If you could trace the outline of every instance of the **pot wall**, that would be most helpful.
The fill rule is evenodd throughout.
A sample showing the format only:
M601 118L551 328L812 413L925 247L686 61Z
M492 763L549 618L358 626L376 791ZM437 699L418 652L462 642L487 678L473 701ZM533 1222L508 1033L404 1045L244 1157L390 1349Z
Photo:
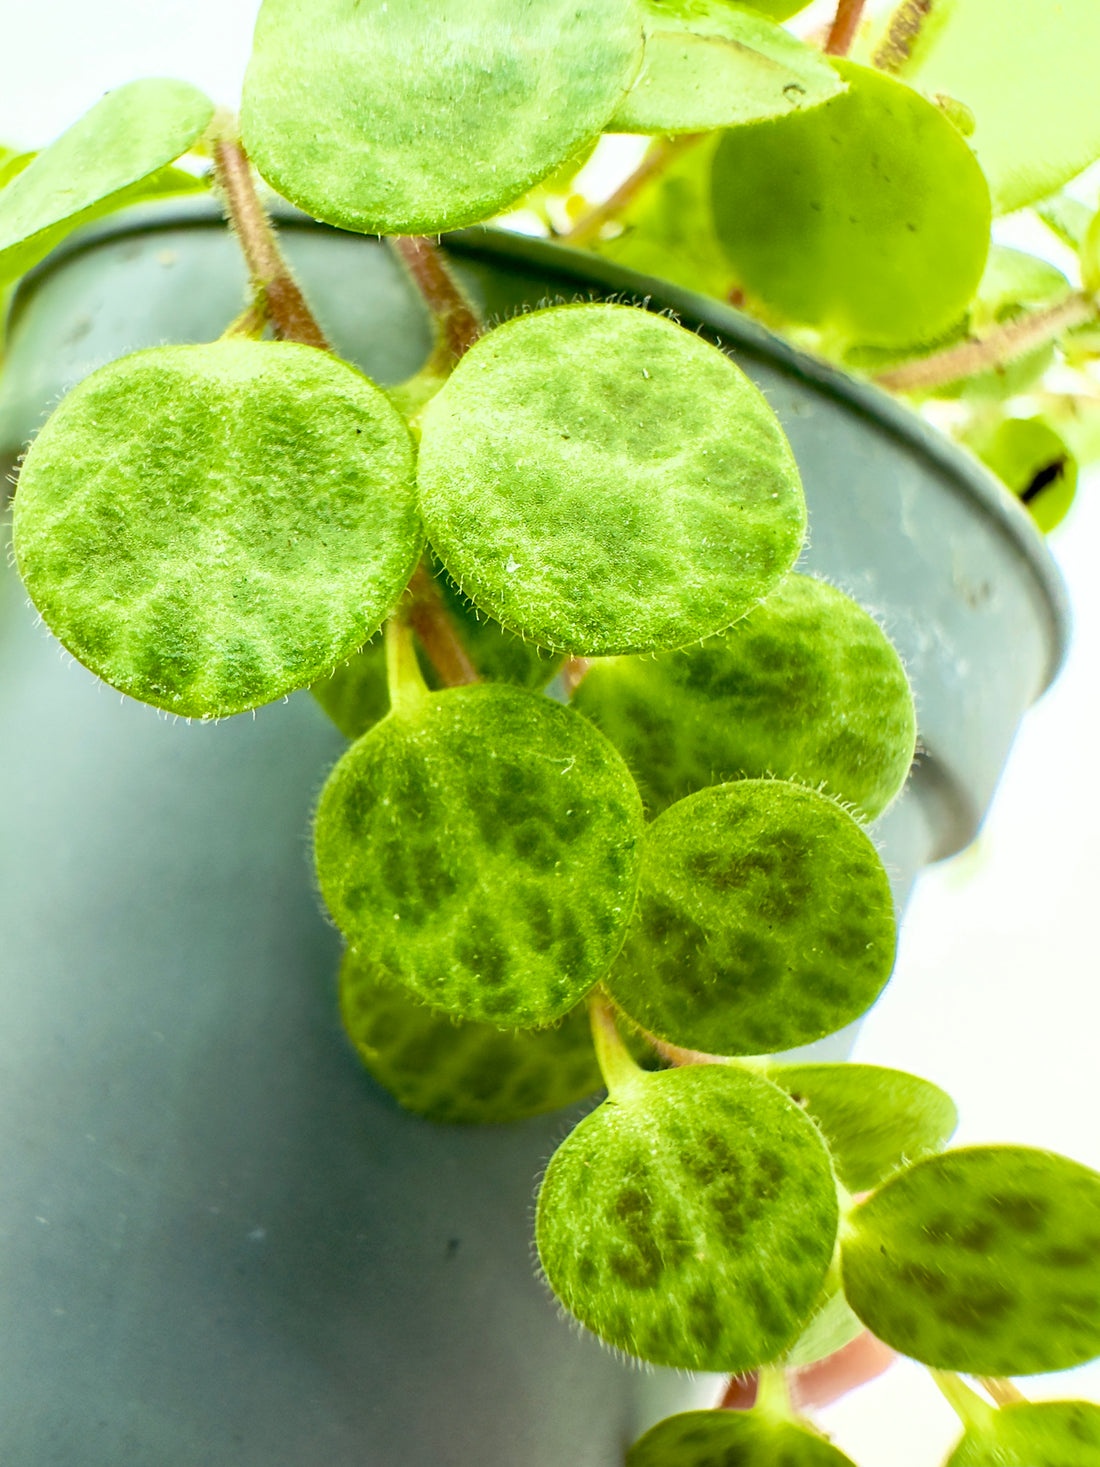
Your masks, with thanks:
M0 920L5 937L0 1006L0 1455L25 1467L109 1467L140 1460L166 1467L304 1467L618 1467L624 1447L661 1414L714 1400L715 1382L629 1366L563 1321L532 1270L529 1241L535 1176L572 1120L564 1114L498 1129L436 1127L404 1113L363 1073L340 1030L334 1001L338 938L322 918L309 867L309 809L343 742L307 693L214 728L186 726L121 698L58 650L7 572L0 614L0 760L7 776L0 840ZM878 396L807 364L732 312L671 291L664 300L725 343L767 392L796 448L811 510L808 568L829 576L879 614L907 656L929 751L904 794L876 827L901 906L919 865L966 842L983 810L1022 712L1059 658L1058 583L1031 528L979 473ZM233 246L202 205L176 205L96 228L37 271L17 302L0 402L0 452L13 456L66 389L100 363L143 345L215 337L239 310L245 281ZM289 255L339 350L385 384L410 375L428 351L429 327L414 291L381 245L297 221L284 230ZM588 290L568 253L471 230L449 243L468 282L493 314ZM598 265L596 287L644 296L657 287Z

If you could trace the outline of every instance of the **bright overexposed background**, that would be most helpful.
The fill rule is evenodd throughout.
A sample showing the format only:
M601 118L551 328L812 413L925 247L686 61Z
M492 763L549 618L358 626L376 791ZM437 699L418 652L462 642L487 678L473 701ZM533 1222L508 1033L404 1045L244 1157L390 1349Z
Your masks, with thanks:
M1057 1149L1100 1170L1100 969L1092 923L1100 907L1100 797L1096 777L1100 716L1100 478L1095 476L1049 544L1068 582L1077 630L1069 661L1059 682L1026 719L983 833L973 848L923 876L905 921L898 969L887 993L865 1023L854 1057L913 1070L941 1084L956 1097L963 1117L958 1142L1009 1140ZM176 75L200 85L219 103L235 106L259 0L7 0L3 17L4 79L0 91L0 142L34 147L46 143L113 86L142 75ZM905 1362L821 1414L820 1422L862 1467L935 1467L956 1432L954 1417L922 1369ZM1100 1364L1027 1384L1034 1396L1086 1394L1100 1401ZM831 0L817 0L808 17L818 24L831 14Z

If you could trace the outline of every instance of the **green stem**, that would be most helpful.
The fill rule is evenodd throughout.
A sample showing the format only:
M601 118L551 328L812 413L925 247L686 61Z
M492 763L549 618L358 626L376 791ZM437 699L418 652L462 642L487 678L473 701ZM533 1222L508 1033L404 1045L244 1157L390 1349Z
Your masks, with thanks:
M388 690L392 712L410 712L428 693L417 657L411 629L401 615L394 615L385 623L385 644Z
M616 1025L613 1006L601 989L596 989L588 1001L593 1040L600 1069L611 1101L624 1098L629 1091L636 1087L644 1073L627 1050Z
M678 157L703 139L708 134L694 133L658 141L648 150L638 167L604 203L595 206L580 217L572 227L560 237L562 242L572 245L585 245L598 237L604 225L615 220L645 185L658 176Z
M254 290L264 296L277 339L328 349L329 345L280 252L274 229L258 196L247 156L232 123L226 120L212 143L216 182L223 199L229 220L237 236L248 267Z
M791 1402L786 1370L779 1366L762 1366L758 1373L756 1401L753 1409L765 1415L783 1420L792 1420L795 1414Z
M998 1406L1003 1406L1025 1402L1028 1398L1015 1385L1012 1381L1002 1378L978 1376L976 1380Z
M981 1432L987 1432L993 1424L995 1413L993 1408L961 1380L957 1374L930 1368L929 1373L966 1428Z

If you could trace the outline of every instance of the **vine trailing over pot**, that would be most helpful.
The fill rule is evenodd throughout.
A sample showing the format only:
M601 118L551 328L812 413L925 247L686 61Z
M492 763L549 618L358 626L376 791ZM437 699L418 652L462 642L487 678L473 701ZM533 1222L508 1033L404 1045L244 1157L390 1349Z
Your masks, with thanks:
M146 79L117 88L41 154L10 157L0 175L0 287L17 280L76 226L129 202L214 185L243 249L251 295L217 342L147 349L101 367L64 398L25 455L12 531L19 574L44 621L76 659L123 693L186 718L221 720L309 686L351 742L322 791L313 834L320 891L347 944L339 985L345 1024L370 1071L410 1109L440 1122L506 1122L608 1091L553 1155L539 1189L535 1239L546 1282L577 1321L627 1355L679 1369L761 1374L755 1409L674 1416L630 1448L630 1466L847 1462L790 1404L785 1372L828 1356L864 1329L932 1369L965 1427L952 1464L1100 1462L1100 1407L1025 1401L1002 1378L1062 1369L1100 1355L1100 1175L1055 1153L1008 1145L948 1149L954 1104L928 1080L875 1066L793 1063L782 1053L838 1031L869 1009L891 976L897 931L887 876L868 828L903 787L916 748L916 711L901 660L873 618L839 590L795 570L807 527L798 467L768 402L721 351L668 318L622 302L552 305L486 329L429 237L524 205L579 243L735 299L847 365L870 367L899 392L953 394L956 428L1049 525L1073 497L1071 428L1091 411L1100 225L1050 195L1100 154L1100 129L1078 82L1100 54L1100 21L1082 0L1043 20L1043 45L1060 49L1061 89L1042 136L1004 146L996 110L1006 105L968 49L990 0L907 0L876 37L857 42L861 6L842 1L821 51L783 27L799 4L684 0L263 0L238 120L184 82ZM387 393L333 353L284 261L255 176L313 217L341 229L386 236L433 314L437 345L418 376ZM989 250L992 212L1031 204L1081 251L1081 288L1034 260ZM573 185L590 145L609 130L660 139L610 203L587 212ZM1076 377L1054 394L1042 378L1056 348Z

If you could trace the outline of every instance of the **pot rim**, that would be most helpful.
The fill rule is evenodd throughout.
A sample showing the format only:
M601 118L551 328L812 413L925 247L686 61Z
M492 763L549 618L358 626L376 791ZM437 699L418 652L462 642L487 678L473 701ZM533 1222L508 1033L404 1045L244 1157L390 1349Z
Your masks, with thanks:
M988 521L1026 563L1047 614L1048 660L1037 698L1050 687L1065 660L1071 633L1071 614L1065 584L1042 535L1025 508L980 462L882 389L798 349L777 334L730 305L561 243L479 224L441 236L448 253L471 260L527 263L580 289L587 285L644 304L659 298L687 328L715 332L742 351L808 385L886 431L927 462ZM77 229L19 281L8 308L9 328L38 283L66 261L107 241L173 229L223 227L225 214L212 196L191 194L136 205ZM316 220L280 198L269 196L265 202L272 217L282 226L358 238L367 238Z

